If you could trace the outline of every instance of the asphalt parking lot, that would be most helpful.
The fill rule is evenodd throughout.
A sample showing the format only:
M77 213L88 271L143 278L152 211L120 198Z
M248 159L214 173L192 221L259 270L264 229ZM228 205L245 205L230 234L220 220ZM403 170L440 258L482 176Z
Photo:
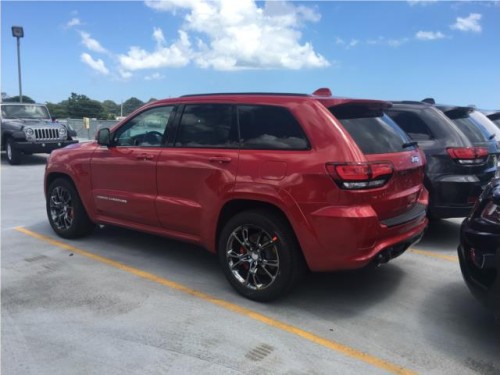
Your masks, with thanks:
M422 242L392 262L377 269L352 272L309 275L292 294L274 303L260 304L242 298L231 289L218 266L216 257L195 246L114 227L100 227L91 236L75 241L62 240L53 233L46 218L42 183L46 156L29 156L21 166L10 166L2 153L1 166L1 314L2 374L225 374L248 373L271 374L364 374L403 373L436 374L500 374L500 341L492 316L473 299L462 279L456 255L460 219L432 222Z

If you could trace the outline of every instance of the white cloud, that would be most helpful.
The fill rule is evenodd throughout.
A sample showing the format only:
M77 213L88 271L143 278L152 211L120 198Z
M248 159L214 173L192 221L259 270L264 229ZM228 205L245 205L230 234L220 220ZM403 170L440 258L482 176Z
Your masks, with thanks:
M165 78L165 76L157 72L151 75L145 76L144 79L147 80L160 80L164 78Z
M349 42L349 43L348 47L351 48L352 48L359 44L359 40L353 39Z
M74 17L69 21L67 22L66 27L67 28L69 28L82 25L82 24L79 18L75 17Z
M338 45L343 46L347 49L349 49L353 48L357 45L359 44L359 40L355 39L352 39L348 42L343 39L339 37L336 37L335 39L335 43Z
M431 31L418 31L415 36L418 40L428 41L442 39L446 37L443 33L439 31L435 32Z
M376 39L369 40L368 39L367 44L372 45L378 45L389 46L395 48L399 47L405 44L409 41L409 38L390 39L386 39L386 38L381 36Z
M472 13L466 18L457 17L455 24L451 25L450 28L455 30L459 30L465 32L472 32L479 33L483 30L479 22L483 16L478 13Z
M407 1L411 6L420 5L424 6L432 4L437 2L437 0L409 0Z
M96 40L92 38L91 37L89 33L83 31L79 31L80 35L82 39L82 44L87 48L92 51L102 53L106 52L106 49Z
M122 79L126 80L132 77L134 75L131 72L124 70L120 68L118 69L118 73Z
M104 60L99 59L95 60L87 53L83 53L81 56L81 61L88 65L90 67L94 70L104 75L105 75L109 74L109 70L106 67L103 61Z
M123 70L130 71L145 69L153 69L165 67L181 67L188 64L192 55L190 42L187 35L184 31L179 31L179 39L174 43L169 46L165 46L165 40L160 29L155 28L153 34L153 38L157 43L156 49L151 53L139 47L135 46L130 48L127 54L118 55L118 60Z
M179 40L169 46L165 46L163 39L161 48L157 47L155 51L149 53L138 47L131 48L128 54L120 57L120 62L128 69L158 68L164 66L182 66L193 60L200 67L221 70L260 69L279 68L294 69L324 67L331 64L321 55L316 53L311 43L307 42L301 44L302 33L298 30L307 22L317 22L321 16L314 8L296 5L282 1L266 2L263 8L258 7L254 0L222 0L218 1L202 0L184 0L158 1L146 0L146 5L157 11L182 12L184 16L184 24L180 31L186 41ZM173 64L165 57L171 55L175 47L183 46L179 54L175 54L177 64ZM195 47L185 45L190 38L196 41Z
M160 28L154 28L153 37L154 40L160 45L165 44L165 38L163 32Z

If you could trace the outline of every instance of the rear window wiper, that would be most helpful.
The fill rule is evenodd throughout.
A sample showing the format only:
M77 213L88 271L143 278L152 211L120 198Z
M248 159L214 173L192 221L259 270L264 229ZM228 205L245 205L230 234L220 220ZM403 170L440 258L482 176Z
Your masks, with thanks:
M402 144L402 147L403 149L417 146L418 144L418 142L414 141L410 141L412 142L407 142Z

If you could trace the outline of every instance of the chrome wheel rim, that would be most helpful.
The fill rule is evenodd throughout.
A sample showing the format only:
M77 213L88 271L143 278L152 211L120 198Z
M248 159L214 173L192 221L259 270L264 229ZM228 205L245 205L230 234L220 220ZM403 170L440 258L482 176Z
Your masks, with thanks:
M244 225L236 228L231 234L227 243L226 252L226 260L232 274L238 282L247 288L253 290L262 290L267 288L274 283L279 273L278 239L276 235L271 235L260 227L251 225Z
M73 204L71 194L68 189L61 186L56 186L52 191L50 198L50 213L52 221L57 229L62 230L68 230L71 226L73 222L74 216Z

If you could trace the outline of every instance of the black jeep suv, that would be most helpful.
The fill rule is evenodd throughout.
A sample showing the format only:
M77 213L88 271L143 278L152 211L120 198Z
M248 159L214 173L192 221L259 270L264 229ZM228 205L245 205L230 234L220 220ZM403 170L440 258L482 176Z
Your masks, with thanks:
M473 123L468 123L467 128L463 130L434 105L430 103L403 101L394 103L386 112L419 146L425 153L427 160L426 172L424 183L430 194L428 213L430 218L439 218L462 217L467 216L481 193L483 188L497 173L497 161L498 145L486 135L484 131Z

